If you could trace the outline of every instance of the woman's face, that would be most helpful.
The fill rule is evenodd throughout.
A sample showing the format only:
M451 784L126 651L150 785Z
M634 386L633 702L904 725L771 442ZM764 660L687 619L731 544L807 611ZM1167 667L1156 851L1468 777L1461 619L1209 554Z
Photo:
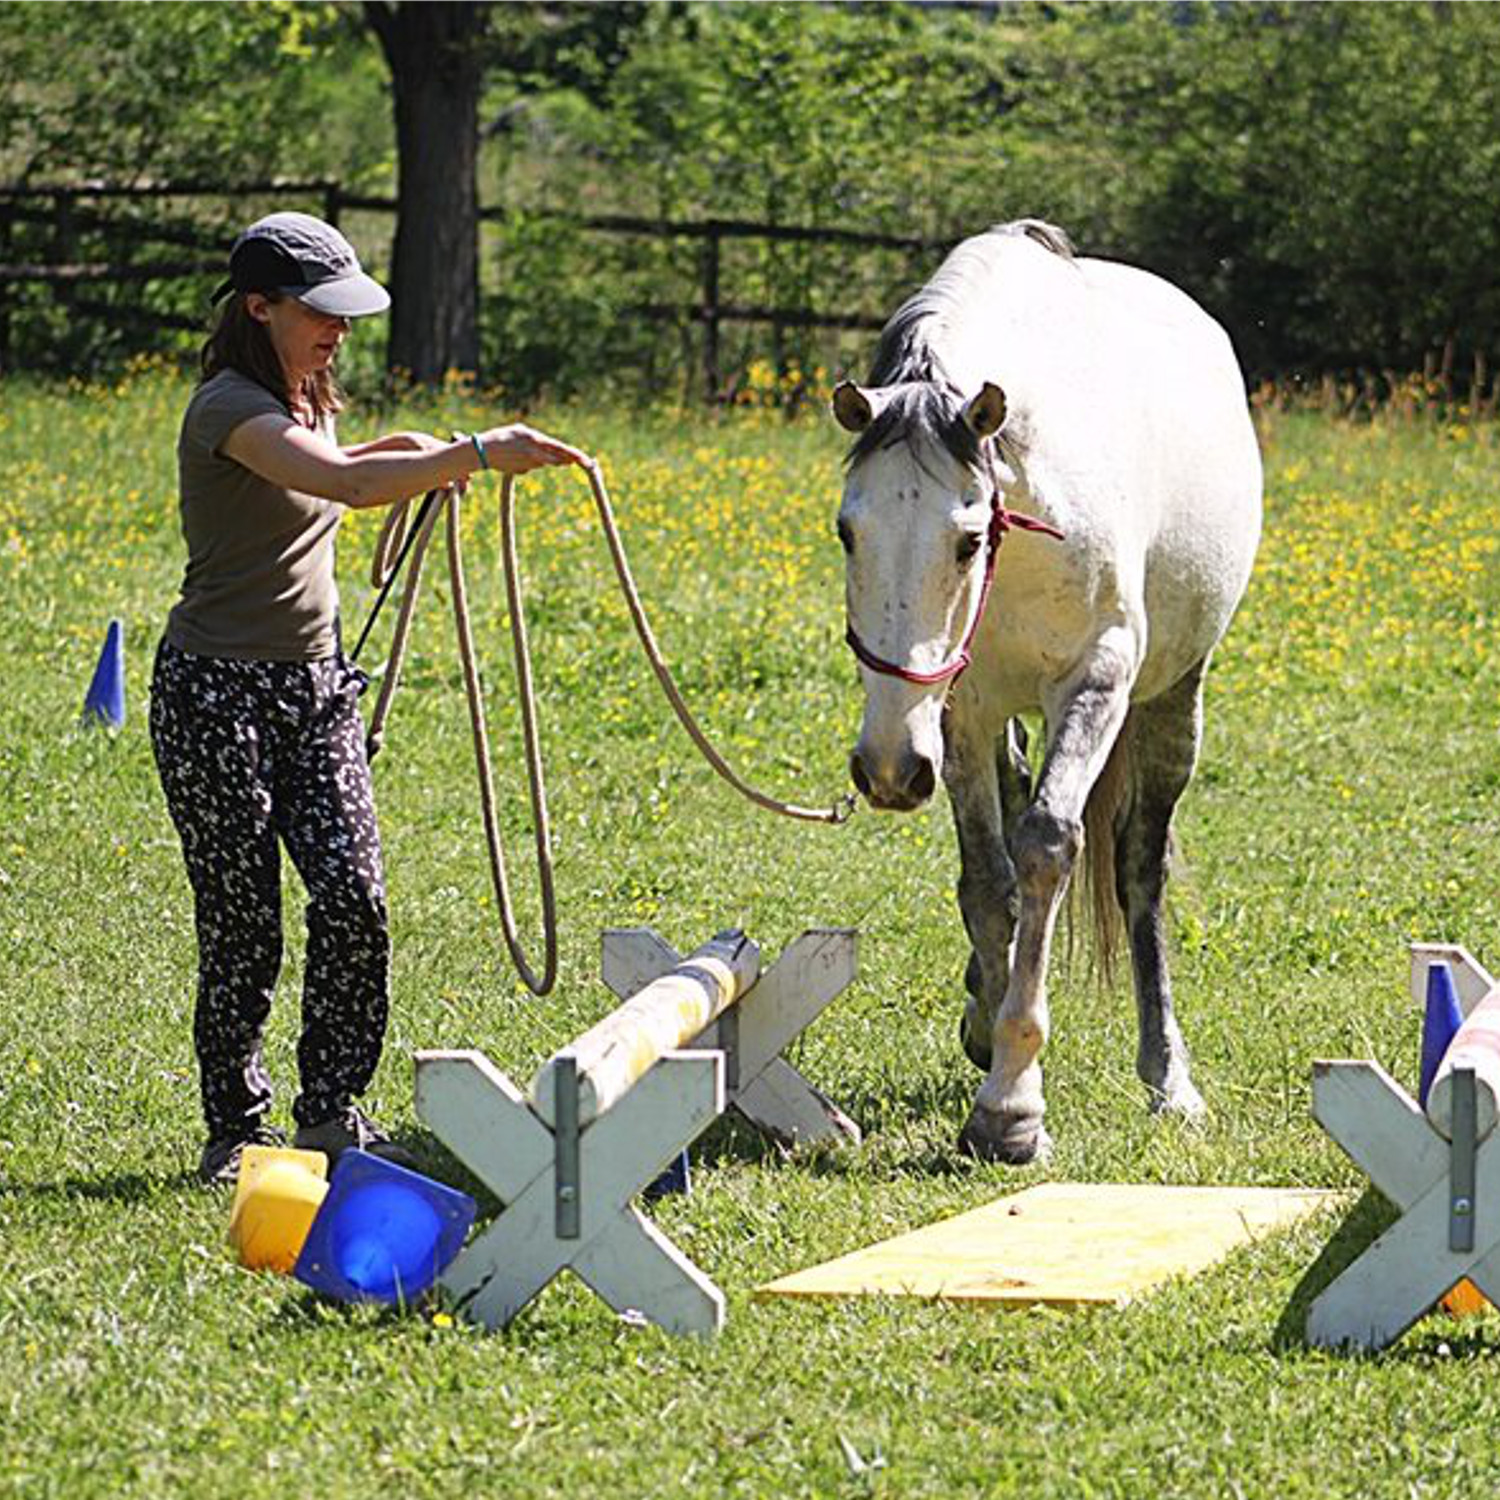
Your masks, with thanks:
M315 311L293 297L282 297L274 302L260 293L250 293L245 304L250 315L267 327L273 346L288 377L289 385L295 390L305 378L331 365L350 327L348 319Z

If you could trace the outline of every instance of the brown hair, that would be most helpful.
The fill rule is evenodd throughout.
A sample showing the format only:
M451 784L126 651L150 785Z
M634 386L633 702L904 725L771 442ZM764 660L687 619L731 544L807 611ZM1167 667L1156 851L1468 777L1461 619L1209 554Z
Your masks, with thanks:
M318 370L304 380L300 392L288 391L285 372L265 326L251 316L246 305L247 294L236 291L226 299L200 355L200 384L226 369L233 369L264 387L287 405L295 420L301 408L316 429L344 408L344 396L331 369ZM279 301L283 294L273 291L261 293L271 302Z

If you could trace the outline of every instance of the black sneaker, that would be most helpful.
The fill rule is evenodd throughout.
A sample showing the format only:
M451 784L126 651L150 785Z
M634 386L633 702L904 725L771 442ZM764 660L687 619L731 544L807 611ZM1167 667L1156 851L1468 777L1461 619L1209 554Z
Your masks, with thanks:
M418 1171L418 1163L409 1153L390 1139L389 1134L356 1106L351 1105L338 1115L316 1125L298 1127L293 1139L294 1149L320 1151L327 1155L330 1169L341 1154L348 1149L359 1149L403 1167Z
M205 1147L201 1157L198 1172L200 1182L206 1186L234 1185L238 1177L243 1151L247 1146L284 1147L287 1139L282 1131L272 1126L258 1123L234 1135L212 1138Z

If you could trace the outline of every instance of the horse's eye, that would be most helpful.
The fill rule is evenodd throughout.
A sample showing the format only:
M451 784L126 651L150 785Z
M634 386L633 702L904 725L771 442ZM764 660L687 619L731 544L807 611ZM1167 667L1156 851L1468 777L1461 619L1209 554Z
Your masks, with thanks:
M959 539L956 545L956 557L959 565L965 565L972 561L979 551L982 544L982 537L974 533L965 533Z
M852 554L854 547L854 538L852 529L846 520L840 519L837 524L837 534L842 547L846 554Z

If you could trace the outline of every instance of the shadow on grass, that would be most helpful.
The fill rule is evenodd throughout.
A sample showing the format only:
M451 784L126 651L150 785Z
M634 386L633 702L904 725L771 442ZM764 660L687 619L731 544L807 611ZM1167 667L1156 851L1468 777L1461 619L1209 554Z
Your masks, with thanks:
M116 1173L95 1177L69 1177L50 1182L22 1182L0 1183L0 1200L45 1198L63 1201L98 1201L122 1203L141 1203L153 1198L185 1191L204 1192L195 1172L190 1169L173 1173Z
M282 1301L265 1321L265 1326L286 1333L312 1333L334 1328L385 1329L407 1326L434 1304L427 1293L406 1304L390 1304L373 1301L341 1301L306 1288L299 1296Z
M1368 1187L1346 1216L1294 1290L1272 1336L1271 1348L1280 1353L1308 1350L1305 1327L1310 1306L1323 1290L1400 1217L1394 1207L1376 1190ZM1494 1335L1497 1324L1493 1310L1480 1317L1466 1316L1461 1325L1456 1318L1437 1312L1428 1315L1437 1321L1422 1320L1395 1345L1379 1351L1349 1350L1342 1357L1427 1365L1464 1359L1493 1358L1500 1354Z
M865 1076L835 1082L820 1078L811 1079L863 1132L859 1144L840 1138L788 1147L764 1135L732 1108L691 1147L693 1159L708 1168L728 1161L752 1165L773 1164L791 1159L812 1175L829 1177L905 1175L946 1176L972 1171L976 1164L958 1148L958 1138L982 1074L956 1061L952 1067L920 1071L893 1087L890 1078ZM933 1139L928 1127L941 1131L940 1138Z
M967 1112L938 1118L955 1122L939 1141L900 1131L864 1131L859 1142L839 1138L788 1147L765 1134L731 1110L689 1147L693 1163L706 1169L730 1163L755 1167L789 1164L815 1178L841 1179L855 1177L872 1182L892 1177L949 1177L969 1174L980 1165L960 1151L957 1143L958 1127ZM910 1122L920 1124L933 1116L916 1113L914 1104ZM882 1114L889 1114L889 1101L882 1108Z
M1378 1191L1368 1187L1328 1240L1320 1254L1295 1287L1272 1335L1271 1347L1280 1353L1309 1348L1306 1338L1307 1316L1312 1303L1322 1291L1397 1219L1398 1213Z
M898 1177L954 1178L994 1169L967 1156L958 1146L958 1134L971 1106L979 1072L956 1065L937 1074L923 1073L901 1090L881 1090L881 1080L863 1079L840 1091L835 1102L863 1131L861 1143L839 1138L790 1147L769 1137L731 1108L688 1147L693 1167L708 1170L727 1164L770 1168L789 1163L813 1178L880 1180ZM481 1223L501 1210L498 1199L437 1136L419 1126L393 1132L393 1140L413 1156L420 1171L475 1198ZM918 1127L937 1120L939 1136ZM1032 1178L1026 1168L1016 1168L1022 1182Z

